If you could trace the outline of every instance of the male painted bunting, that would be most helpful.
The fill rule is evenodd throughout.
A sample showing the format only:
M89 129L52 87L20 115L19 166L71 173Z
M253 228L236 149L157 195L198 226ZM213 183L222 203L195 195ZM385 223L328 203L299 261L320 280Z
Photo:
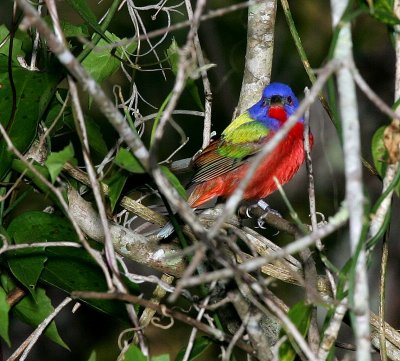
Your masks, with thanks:
M193 161L195 172L191 184L194 188L188 199L189 205L194 208L198 207L216 197L228 197L236 188L247 172L252 159L273 136L298 107L298 100L289 86L281 83L270 83L263 91L261 99L233 121L223 132L220 138L212 141ZM243 200L258 200L266 197L277 189L274 177L282 184L288 183L295 174L305 159L303 140L304 119L300 119L286 136L272 152L264 158L244 191ZM161 236L168 236L171 232L161 232ZM310 133L310 148L313 144L313 137Z

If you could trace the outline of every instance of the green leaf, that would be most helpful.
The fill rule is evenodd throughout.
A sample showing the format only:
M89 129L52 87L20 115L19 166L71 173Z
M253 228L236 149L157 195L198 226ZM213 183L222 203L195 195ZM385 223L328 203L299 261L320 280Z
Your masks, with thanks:
M7 295L4 289L0 287L0 335L4 340L10 348L11 345L8 332L9 324L9 314L10 306L7 301Z
M9 80L9 76L7 68L7 58L0 54L0 123L6 128L11 139L14 145L20 152L24 153L28 148L35 137L38 123L50 100L61 75L39 72L29 71L19 67L12 67L13 79L16 91L15 115L12 117L13 94ZM2 180L10 167L14 156L7 148L6 142L2 139L0 142L0 180Z
M145 173L145 171L142 165L130 151L124 148L120 148L114 160L114 163L120 167L132 173Z
M36 174L35 174L28 168L24 162L18 159L14 159L12 162L12 169L20 173L20 174L24 173L25 177L29 178L30 179L34 182L35 186L39 188L43 193L48 193L49 191L47 185L42 182ZM42 175L45 179L49 179L49 173L46 167L40 165L34 164L33 165L33 166L38 173ZM57 202L57 199L54 197L53 201Z
M7 258L10 269L13 274L29 291L34 297L35 295L34 291L39 278L41 273L44 267L44 264L47 258L44 253L44 247L37 248L23 249L15 251L7 252Z
M106 144L104 140L103 134L99 126L96 121L86 114L84 114L85 122L89 143L89 147L95 151L103 157L108 153L108 149ZM65 116L64 121L72 128L70 129L75 129L75 126L72 114L70 114Z
M104 157L108 152L108 149L106 144L104 140L103 134L100 129L98 124L90 117L85 115L85 123L88 136L89 144L90 148L97 152L100 156Z
M123 189L127 180L127 176L121 172L117 172L111 176L111 178L106 181L106 185L107 183L109 187L109 190L108 195L110 200L111 206L111 210L113 211L117 203Z
M51 105L50 103L49 109L44 120L45 125L48 129L51 127L49 135L51 137L55 137L53 136L64 127L64 120L68 115L72 120L72 116L70 112L69 108L64 109L63 113L60 115L62 109L62 105L54 98ZM56 124L53 123L56 121Z
M162 166L160 167L162 171L172 185L177 191L182 198L186 200L187 198L186 190L185 189L182 185L177 177L165 166Z
M9 52L10 39L9 36L9 31L6 26L4 24L0 25L0 42L2 45L0 48L0 54L5 54L3 55L8 56ZM14 63L18 63L17 58L18 57L24 57L25 53L22 48L22 41L14 36L13 43L12 60ZM3 40L7 39L5 43L3 45Z
M78 238L70 223L63 217L39 211L29 211L31 212L26 212L13 219L7 230L9 234L16 244L27 243L53 241L73 241L77 242Z
M131 343L127 350L124 354L120 356L119 361L147 361L147 357L143 355L143 354L139 348L133 343Z
M179 60L179 48L175 39L176 38L173 38L171 44L167 50L166 51L166 56L169 63L171 67L172 72L176 75L178 70Z
M88 254L84 249L67 247L45 247L44 254L46 260L39 279L68 293L75 291L87 291L89 290L103 292L107 291L107 285L102 271L95 261ZM16 218L10 225L8 230L17 243L31 242L60 241L68 241L77 242L78 238L74 230L68 221L62 217L42 212L34 211L32 212L27 212ZM127 319L126 311L123 304L116 301L94 300L85 300L84 302L99 310L121 319ZM126 284L131 293L136 294L140 291L135 284L124 278L124 284ZM32 258L42 256L32 253ZM37 262L41 262L38 258Z
M306 335L310 324L312 308L312 305L307 305L302 302L296 304L289 310L288 315L292 322L298 329L300 333L304 336ZM288 338L279 348L279 361L293 361L296 357L296 350L298 347L293 339L291 335L287 334ZM287 332L281 331L281 336Z
M93 350L88 360L89 361L97 361L97 357L96 352L97 351Z
M384 142L384 133L386 126L382 126L376 130L372 138L371 144L371 148L373 160L376 169L378 173L381 177L384 177L386 170L388 159L388 153L385 147Z
M91 33L90 34L89 29L86 23L77 25L69 22L62 19L59 20L59 21L63 34L65 38L84 37L89 37ZM53 28L53 23L51 17L48 15L42 17L44 21L45 20L49 27Z
M161 355L153 356L151 359L151 361L170 361L170 357L169 354L163 354Z
M398 18L394 12L393 7L393 1L391 0L375 0L370 8L370 12L373 17L379 21L387 25L392 26L396 25L400 23L400 19Z
M208 338L204 336L201 336L196 338L189 358L188 360L190 361L194 360L206 351L211 344L212 346L212 341ZM178 354L175 359L175 361L182 361L186 351L186 345Z
M189 91L192 97L201 110L204 110L204 106L200 97L199 92L194 79L197 78L202 70L205 70L216 65L208 64L205 68L201 69L197 69L193 72L192 76L186 80L186 87ZM166 56L169 63L171 67L172 72L176 75L178 70L179 62L179 48L174 38L173 38L170 46L166 51Z
M76 25L63 20L61 20L60 23L63 33L66 38L77 37L87 37L90 35L89 32L87 25L85 24Z
M152 127L150 142L150 146L154 145L152 144L154 143L156 130L157 128L163 112L166 107L168 104L172 96L172 92L170 92L166 98L164 100L161 106L158 111Z
M61 171L62 171L64 164L72 160L74 156L74 150L72 144L70 144L67 146L62 150L58 152L52 152L48 157L45 163L48 168L52 182L53 184Z
M82 64L95 80L100 84L106 79L116 72L120 66L120 61L117 57L113 56L111 50L107 46L109 43L102 39L100 39L97 45L98 48L93 50L83 61ZM114 34L106 32L107 36L110 40L110 42L119 42L121 39ZM118 47L116 54L120 59L126 57L124 51ZM136 47L136 43L132 43L126 47L126 51L132 52Z
M77 241L77 236L65 219L55 215L37 211L24 213L13 220L7 230L15 244L43 242L50 241ZM25 249L7 253L7 258L10 269L15 277L30 291L33 296L35 287L43 269L47 258L43 247L39 248L35 248Z
M74 248L53 247L51 248L46 248L47 261L41 275L41 280L62 290L68 293L75 291L89 291L106 292L108 288L102 271L95 261L89 256L85 250ZM89 300L82 300L82 301L99 310L122 320L127 320L127 316L125 307L122 302L95 299ZM125 278L123 278L124 283L132 294L139 294L139 287Z
M53 307L50 300L46 294L44 289L40 288L36 288L34 298L30 295L26 296L19 302L16 305L13 309L13 313L22 321L34 327L36 327L48 316L54 311ZM52 321L46 330L44 334L54 342L65 348L69 350L69 348L61 338L58 332L56 325L54 321Z
M90 26L100 35L105 39L107 39L106 35L103 31L98 23L97 19L95 15L92 11L86 0L66 0L66 3L78 13L85 22L86 23Z
M371 149L374 165L379 175L384 178L388 162L388 153L386 148L384 144L384 132L387 126L382 126L376 130L372 138L371 145ZM394 189L398 196L400 196L400 185L395 185Z
M28 295L18 302L11 310L12 314L22 321L36 328L42 321L54 311L54 309L50 301L45 292L42 288L38 288L34 291L36 296ZM68 346L63 341L58 333L56 325L54 321L52 321L46 330L44 334L54 342L69 350ZM2 273L0 277L2 286L7 293L11 292L16 286L15 282L13 280L9 275Z

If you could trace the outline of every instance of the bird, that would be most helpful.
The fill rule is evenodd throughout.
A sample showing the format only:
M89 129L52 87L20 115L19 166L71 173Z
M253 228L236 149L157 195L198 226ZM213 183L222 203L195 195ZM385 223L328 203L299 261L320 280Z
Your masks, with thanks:
M188 198L188 204L193 208L200 207L209 201L218 197L227 198L233 193L246 174L253 158L272 138L299 106L299 101L290 87L284 83L272 82L264 88L260 100L232 121L222 133L219 139L214 139L192 160L194 172L189 188L193 189ZM275 177L282 186L291 180L305 160L303 136L304 128L304 119L300 118L283 139L261 162L252 178L245 189L242 200L260 200L265 198L277 189ZM159 232L160 237L165 237L172 233L173 228L169 227L169 231ZM311 131L309 137L310 148L312 148L314 141Z

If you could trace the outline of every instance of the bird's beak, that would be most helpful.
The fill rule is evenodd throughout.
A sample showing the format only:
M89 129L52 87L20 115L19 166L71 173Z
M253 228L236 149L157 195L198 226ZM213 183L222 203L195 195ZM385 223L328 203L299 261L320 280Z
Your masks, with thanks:
M270 105L267 114L270 117L276 119L280 121L286 121L287 117L288 117L286 112L285 109L285 98L279 95L273 95L270 99Z
M276 107L282 107L284 105L284 101L283 97L282 97L278 95L275 95L271 97L271 106Z

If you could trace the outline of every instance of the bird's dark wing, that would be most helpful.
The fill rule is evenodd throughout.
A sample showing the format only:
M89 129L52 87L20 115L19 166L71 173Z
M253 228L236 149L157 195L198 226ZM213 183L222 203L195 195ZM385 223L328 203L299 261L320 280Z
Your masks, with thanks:
M257 153L271 136L271 132L263 124L256 121L251 120L240 124L236 127L231 126L234 122L223 132L221 139L214 141L207 147L195 158L193 162L196 172L191 183L199 183L207 181L232 171L248 161L249 157Z

